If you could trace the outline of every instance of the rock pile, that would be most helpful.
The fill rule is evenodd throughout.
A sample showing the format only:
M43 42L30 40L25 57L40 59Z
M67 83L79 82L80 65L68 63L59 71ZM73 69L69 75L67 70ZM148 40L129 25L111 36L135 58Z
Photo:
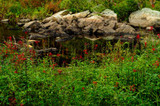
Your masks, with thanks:
M135 29L131 26L126 23L119 23L117 20L117 14L112 11L112 10L107 9L100 13L92 13L88 11L89 10L83 12L72 14L70 13L66 10L61 11L45 19L41 22L37 21L33 21L26 23L23 27L28 31L33 33L30 33L30 39L41 39L49 37L53 37L55 38L57 37L60 38L58 37L62 38L55 41L59 42L69 40L76 36L83 36L91 40L104 39L108 40L119 39L122 34L125 37L122 39L127 40L132 38L134 39L136 34Z

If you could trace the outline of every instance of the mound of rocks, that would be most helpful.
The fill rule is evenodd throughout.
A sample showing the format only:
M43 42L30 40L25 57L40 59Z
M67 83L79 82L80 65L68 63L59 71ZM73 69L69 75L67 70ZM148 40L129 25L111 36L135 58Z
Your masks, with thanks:
M132 38L134 39L136 34L135 29L131 26L126 23L119 23L117 20L117 15L114 11L107 9L100 13L96 13L94 12L92 13L87 10L79 13L71 14L69 11L65 10L59 12L45 19L41 22L37 21L33 21L29 22L24 25L25 30L26 30L33 33L30 33L30 39L39 39L43 38L52 37L57 38L55 37L62 38L55 41L59 42L69 40L76 36L78 36L80 35L85 37L91 40L104 39L108 40L107 39L111 40L120 38L121 35L125 36L125 37L127 41L129 37L130 39L129 35L130 35L134 36Z

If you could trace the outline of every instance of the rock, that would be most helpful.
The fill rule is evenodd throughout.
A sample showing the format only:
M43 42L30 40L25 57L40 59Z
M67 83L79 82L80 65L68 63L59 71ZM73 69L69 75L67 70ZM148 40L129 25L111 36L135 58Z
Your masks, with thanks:
M100 16L92 16L88 18L84 18L78 19L78 27L82 28L87 26L91 24L94 26L94 25L99 26L97 25L103 24L103 18Z
M57 50L57 48L50 48L46 49L37 50L35 51L39 54L52 52L56 52Z
M85 35L84 37L89 40L94 41L101 39L101 37L96 37L95 35L91 36L89 36Z
M2 19L1 22L4 23L8 23L9 21L9 19Z
M109 9L105 9L102 13L101 11L101 16L105 18L105 19L116 20L117 22L117 14L113 11Z
M40 26L41 25L39 21L32 21L30 22L25 24L23 27L27 29L28 28L34 29L32 28L38 29Z
M22 23L30 22L32 20L28 19L20 19L19 22Z
M107 36L102 37L102 39L107 40L114 40L115 36L111 35Z
M55 41L58 42L63 42L73 39L74 36L69 36L67 37L62 37L64 38L58 37L57 36Z
M144 8L141 10L139 10L130 14L129 19L130 24L134 26L141 27L146 27L153 26L157 27L160 26L160 12L158 11L153 10L149 8Z
M58 21L62 19L62 15L63 16L69 13L70 12L66 10L62 10L64 11L61 11L52 15L52 16L47 18L42 21L42 23L46 23L50 21Z
M50 26L56 26L57 24L57 22L49 22L44 24L41 26L45 29L48 29ZM56 24L56 25L55 25L55 24Z
M41 35L37 33L30 33L30 35L29 39L32 40L44 39L50 36L45 35Z
M23 23L17 23L18 26L21 27L25 24Z
M125 24L126 23L117 23L117 27L119 28L116 29L116 33L118 33L122 35L130 35L135 33L135 29L134 28L130 26Z
M63 16L63 20L67 22L69 24L71 24L72 21L78 19L87 17L88 14L90 14L89 10L83 12L72 14L71 16L70 14Z

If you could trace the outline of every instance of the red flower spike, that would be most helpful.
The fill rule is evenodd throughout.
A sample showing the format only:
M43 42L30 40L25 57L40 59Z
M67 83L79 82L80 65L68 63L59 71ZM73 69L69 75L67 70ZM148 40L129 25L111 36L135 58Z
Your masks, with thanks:
M152 48L153 51L155 51L155 48Z
M18 73L17 69L14 73Z
M45 69L44 71L43 69L43 73L46 73Z
M25 30L25 34L28 34L27 30L26 32Z
M61 74L62 72L62 70L60 69L58 69L58 73Z
M82 91L83 90L86 88L82 87Z
M62 54L57 54L57 57L60 57L61 55Z
M147 46L147 42L145 42L145 48Z
M134 68L133 71L133 72L137 72Z
M41 41L35 41L36 45L37 44Z
M96 80L95 82L94 80L93 83L96 87L97 83Z
M152 4L152 8L156 7L154 6L156 5Z
M10 36L7 38L11 41L12 41L12 37Z
M139 34L135 37L138 39L140 39L140 35Z
M52 56L52 53L50 51L49 56Z
M20 104L20 106L24 106L24 104Z

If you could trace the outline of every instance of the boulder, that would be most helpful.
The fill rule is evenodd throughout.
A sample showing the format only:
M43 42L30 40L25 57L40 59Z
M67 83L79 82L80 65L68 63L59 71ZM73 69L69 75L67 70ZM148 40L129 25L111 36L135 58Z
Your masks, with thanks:
M117 14L113 11L109 9L105 9L105 10L101 12L101 16L105 18L105 19L116 20L117 22Z
M117 23L117 27L118 27L116 30L117 33L122 33L122 35L127 34L135 33L135 29L129 25L127 25L124 23Z
M153 10L149 8L144 8L141 10L139 10L130 14L129 19L130 24L134 26L141 27L146 27L153 26L157 27L160 26L160 12L158 11Z
M62 10L64 11L61 11L57 13L56 13L49 17L43 20L42 23L46 23L50 21L58 21L62 19L62 15L63 16L69 13L70 12L66 10Z
M52 26L56 26L57 24L57 22L49 22L44 24L43 23L42 28L47 29Z

